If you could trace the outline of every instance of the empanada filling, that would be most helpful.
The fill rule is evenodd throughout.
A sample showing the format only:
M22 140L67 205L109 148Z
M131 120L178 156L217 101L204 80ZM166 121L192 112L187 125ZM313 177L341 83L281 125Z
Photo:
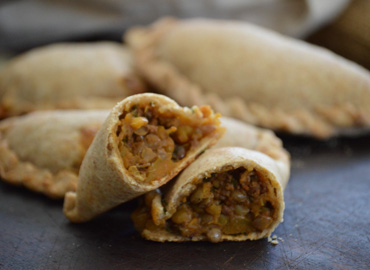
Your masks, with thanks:
M151 219L151 210L148 209L154 196L153 194L148 194L145 198L145 206L137 209L132 216L136 228L141 231L145 229L155 231L162 228L169 232L186 237L204 236L208 240L212 242L218 242L222 240L222 235L231 235L235 236L243 234L246 235L253 232L259 233L272 226L273 221L276 217L277 213L274 201L276 196L273 188L267 179L254 170L248 171L245 167L212 174L209 178L205 178L199 183L194 191L188 196L183 198L175 213L168 219L164 225L155 225ZM162 201L165 207L165 201Z
M199 142L204 138L218 132L219 127L219 115L213 113L209 106L196 107L187 110L172 110L159 107L153 101L148 104L142 105L133 105L129 111L125 113L120 117L121 121L117 131L117 135L119 142L118 148L121 154L124 165L127 170L136 181L149 183L155 180L159 180L171 172L177 166L178 162L185 158L190 151L199 145Z
M268 188L267 182L254 170L249 172L244 168L237 169L215 174L203 180L191 194L188 198L184 198L182 203L172 217L168 224L171 229L186 237L192 237L198 235L205 235L210 242L220 242L222 234L227 235L231 235L248 234L252 232L261 232L269 227L272 223L274 215L274 208L271 202L271 196L274 194Z

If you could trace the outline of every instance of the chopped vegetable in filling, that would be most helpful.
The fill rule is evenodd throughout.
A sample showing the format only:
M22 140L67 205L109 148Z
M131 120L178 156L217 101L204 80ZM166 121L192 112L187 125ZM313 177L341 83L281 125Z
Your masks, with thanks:
M272 202L274 194L273 188L267 184L267 180L256 171L249 171L244 168L239 168L215 174L212 174L209 178L205 178L188 197L183 198L179 206L176 211L168 221L163 225L155 225L151 217L151 213L152 201L156 193L155 191L148 193L145 197L145 205L136 209L132 215L135 226L140 232L146 229L152 231L156 231L160 229L165 229L169 232L191 238L191 237L204 235L211 242L220 242L222 235L233 235L248 234L252 232L261 232L270 227L276 214L275 207ZM165 200L162 205L166 207Z
M211 175L211 177L203 179L203 182L193 191L189 197L184 199L182 203L177 210L168 223L170 229L179 233L183 236L188 237L199 235L205 235L211 242L220 242L222 234L230 235L247 234L253 232L260 232L266 229L272 224L274 212L274 208L269 200L271 196L266 182L260 177L256 171L249 172L244 168L238 168L238 169Z
M189 237L196 235L206 234L207 238L213 242L221 241L221 234L234 235L248 233L256 231L260 232L270 226L272 222L273 208L268 199L267 187L265 182L260 180L256 171L249 172L243 168L213 175L209 178L203 179L203 182L178 209L171 219L170 226L184 236Z
M142 106L136 105L132 106L130 111L120 116L121 122L117 130L117 136L120 142L118 146L120 152L126 169L137 181L149 183L154 180L159 180L167 174L172 171L179 161L186 157L189 151L199 144L202 139L214 132L217 128L218 122L218 116L214 116L209 106L203 106L199 108L195 108L193 112L162 110L153 102Z

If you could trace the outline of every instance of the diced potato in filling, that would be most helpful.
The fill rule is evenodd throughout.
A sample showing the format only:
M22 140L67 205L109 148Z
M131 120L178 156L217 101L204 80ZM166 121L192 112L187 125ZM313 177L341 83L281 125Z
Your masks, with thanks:
M180 110L174 111L162 109L153 102L143 105L133 105L129 112L125 113L120 117L121 121L117 131L117 136L120 142L118 146L125 167L128 171L137 181L150 183L152 181L160 179L173 170L177 163L181 160L205 137L215 132L219 125L218 115L213 114L209 106L204 106L190 110Z
M181 204L170 220L167 221L167 229L171 231L186 237L192 237L200 235L205 235L209 241L216 242L220 242L222 234L229 235L247 234L253 232L261 232L269 227L272 223L274 215L274 208L270 200L273 195L273 191L268 188L267 183L256 171L249 171L244 168L239 168L220 173L212 174L209 178L205 178L190 195L189 197L183 199Z

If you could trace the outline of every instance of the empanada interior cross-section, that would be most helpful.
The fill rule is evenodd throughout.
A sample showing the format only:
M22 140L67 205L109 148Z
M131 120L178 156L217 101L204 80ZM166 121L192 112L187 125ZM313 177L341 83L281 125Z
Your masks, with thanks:
M212 149L208 150L183 171L178 177L166 185L143 196L139 207L132 215L135 226L144 238L155 241L173 241L177 242L188 241L201 241L205 240L213 242L230 241L254 240L269 236L283 219L284 201L283 192L288 182L290 174L290 157L287 151L283 148L281 140L270 131L252 126L231 118L221 117L222 126L226 128L225 134Z
M227 240L231 241L254 240L269 236L276 226L281 222L284 208L283 187L287 180L282 177L274 160L264 154L242 148L227 147L208 150L185 170L167 190L163 195L153 192L146 195L144 204L133 213L132 217L136 227L146 239L157 241L196 241L207 240L213 242L218 242Z
M219 115L213 113L209 106L183 108L167 97L154 94L141 94L129 97L115 106L95 138L86 155L82 164L76 192L71 192L66 194L64 209L66 215L72 222L81 222L86 221L124 202L161 186L169 181L198 156L203 151L217 142L225 130L220 127Z

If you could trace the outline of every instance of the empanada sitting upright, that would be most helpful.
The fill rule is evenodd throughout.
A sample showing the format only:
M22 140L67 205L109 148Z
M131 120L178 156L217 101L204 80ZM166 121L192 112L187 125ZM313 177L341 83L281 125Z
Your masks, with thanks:
M208 104L223 115L238 118L246 122L276 130L280 130L296 134L303 134L324 138L369 128L370 124L370 76L367 70L324 49L265 30L259 27L242 22L199 19L182 20L170 19L163 19L151 26L144 28L135 28L128 32L125 39L134 50L137 66L142 75L156 87L160 93L167 95L183 105L197 105Z

